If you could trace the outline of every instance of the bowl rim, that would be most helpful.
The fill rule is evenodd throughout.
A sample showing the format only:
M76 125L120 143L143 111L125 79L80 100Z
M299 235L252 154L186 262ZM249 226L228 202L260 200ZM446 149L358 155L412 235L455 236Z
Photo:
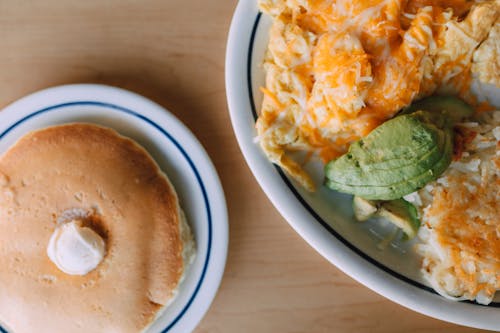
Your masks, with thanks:
M431 317L467 326L489 329L498 329L500 325L497 307L500 307L499 302L485 306L471 301L459 302L449 301L437 294L433 289L390 269L355 247L334 230L325 230L329 227L300 196L288 178L280 168L270 163L253 140L256 135L254 124L256 114L253 97L252 76L252 59L255 46L254 42L262 15L254 0L240 0L233 17L226 49L226 71L225 75L228 106L232 124L238 143L248 165L257 181L270 200L287 222L318 252L329 261L354 279L383 296L401 305ZM311 224L311 220L318 222Z

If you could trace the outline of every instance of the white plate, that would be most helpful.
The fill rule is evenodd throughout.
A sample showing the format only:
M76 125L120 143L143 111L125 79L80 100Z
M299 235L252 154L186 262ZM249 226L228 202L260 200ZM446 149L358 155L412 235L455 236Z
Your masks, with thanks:
M282 170L269 162L258 145L254 143L256 111L259 107L262 99L259 87L264 85L264 74L261 66L268 39L268 31L271 21L268 17L259 13L255 0L243 0L239 3L233 18L229 35L226 57L226 86L231 119L240 147L250 168L261 186L274 205L293 228L314 248L327 259L356 280L393 301L419 312L439 319L479 328L500 329L500 304L498 296L490 306L484 306L471 302L455 302L447 300L436 294L422 278L419 272L420 263L412 248L414 244L410 242L395 242L382 251L377 247L388 228L373 222L359 224L353 221L350 197L322 188L313 194L305 192L284 174ZM314 174L321 175L321 170Z
M175 300L146 332L191 332L208 309L216 293L223 274L227 254L228 234L227 213L224 195L218 176L206 152L190 131L177 119L162 107L143 97L121 89L100 85L81 84L56 87L41 91L23 98L6 107L0 114L0 154L27 132L53 125L74 122L85 122L99 124L115 129L120 133L137 141L147 149L170 179L179 195L180 203L186 214L196 240L197 254L193 264L189 268ZM6 332L7 328L0 327L0 332Z

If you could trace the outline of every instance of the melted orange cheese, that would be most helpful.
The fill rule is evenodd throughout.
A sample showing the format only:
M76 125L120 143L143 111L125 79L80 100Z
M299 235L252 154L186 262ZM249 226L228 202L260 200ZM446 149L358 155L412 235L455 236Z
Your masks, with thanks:
M287 150L301 150L319 157L326 162L346 152L351 143L361 138L416 99L450 87L452 92L467 96L471 80L470 72L472 52L484 38L488 28L472 37L466 33L486 11L497 12L500 7L483 8L469 23L467 13L475 1L457 0L259 0L261 8L273 16L265 67L267 72L263 106L257 124L261 145L270 160L287 169L299 170L300 166L284 158ZM298 175L292 174L295 178L308 179L307 174L302 172ZM312 188L310 179L301 185ZM461 41L468 44L461 48Z
M458 15L463 15L471 6L470 1L448 0L430 0L390 1L372 0L352 1L310 0L292 12L281 13L280 19L286 24L291 23L290 27L285 29L285 41L279 45L271 32L270 48L285 66L301 84L305 92L294 91L304 96L307 115L297 121L301 135L326 160L343 153L351 142L361 138L413 100L423 90L422 85L425 81L421 66L422 60L428 53L445 20L443 13L448 7ZM293 36L303 36L309 33L317 37L306 57L300 58L299 46L304 44L304 40ZM446 76L461 61L455 61L441 67L439 75ZM468 79L458 75L455 79L464 90L468 88ZM272 90L265 93L272 97ZM300 65L293 66L294 61Z

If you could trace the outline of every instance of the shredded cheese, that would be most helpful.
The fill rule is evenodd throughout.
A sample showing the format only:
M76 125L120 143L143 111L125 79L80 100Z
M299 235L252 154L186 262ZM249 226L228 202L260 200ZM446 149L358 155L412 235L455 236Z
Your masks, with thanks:
M374 128L391 117L414 99L437 91L458 93L466 98L471 80L470 73L472 54L483 37L467 30L476 16L470 15L462 22L457 18L471 9L471 2L463 0L280 0L260 0L260 8L273 17L268 50L265 66L267 72L265 96L257 127L263 148L273 146L273 154L281 148L283 155L288 150L301 150L321 158L324 162L345 152L351 143L366 135ZM279 140L280 126L285 127L287 133L293 131L297 136L296 140ZM281 113L290 114L282 119L275 116ZM272 126L274 131L267 131Z

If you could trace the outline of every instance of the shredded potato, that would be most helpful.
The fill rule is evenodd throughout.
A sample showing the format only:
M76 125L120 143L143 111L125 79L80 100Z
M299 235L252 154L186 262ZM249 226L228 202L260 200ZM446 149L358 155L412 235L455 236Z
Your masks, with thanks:
M500 110L481 114L476 120L459 125L460 133L457 137L461 138L463 147L449 169L436 181L415 193L420 199L413 203L420 208L423 224L418 234L423 242L416 248L423 258L422 274L438 292L448 298L459 300L468 299L484 304L490 303L500 286L500 200Z

